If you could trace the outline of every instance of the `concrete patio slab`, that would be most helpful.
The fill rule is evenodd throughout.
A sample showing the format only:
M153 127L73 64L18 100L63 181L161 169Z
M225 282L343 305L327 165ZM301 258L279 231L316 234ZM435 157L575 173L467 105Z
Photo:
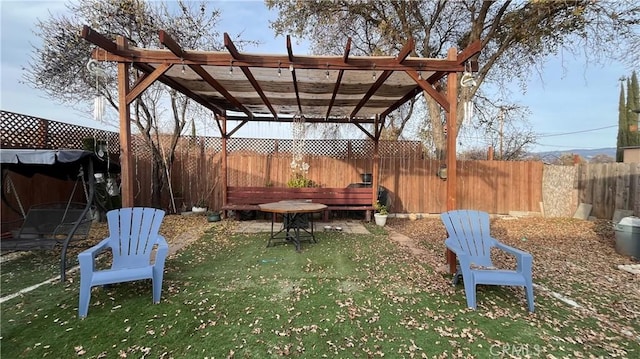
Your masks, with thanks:
M369 232L360 221L342 220L336 220L329 222L314 222L314 231L320 232L325 231L335 231L344 233L363 234L369 234ZM234 230L235 233L250 233L271 232L271 222L264 220L252 220L250 221L239 221ZM278 230L282 227L282 223L274 223L274 229Z

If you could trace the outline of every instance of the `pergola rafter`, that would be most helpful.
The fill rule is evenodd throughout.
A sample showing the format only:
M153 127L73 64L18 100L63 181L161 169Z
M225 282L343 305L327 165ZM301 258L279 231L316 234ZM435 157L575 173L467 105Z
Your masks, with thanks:
M326 121L331 114L331 110L335 101L336 96L338 92L342 79L345 70L338 70L338 74L337 77L332 94L328 107L325 118ZM343 56L343 62L346 63L348 59L351 48L351 38L348 38L345 46L345 50ZM330 66L328 62L326 71L328 76Z

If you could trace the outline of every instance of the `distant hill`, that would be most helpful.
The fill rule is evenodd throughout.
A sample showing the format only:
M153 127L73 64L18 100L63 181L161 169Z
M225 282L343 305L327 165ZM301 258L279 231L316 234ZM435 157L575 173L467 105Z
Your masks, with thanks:
M539 157L546 162L550 162L564 154L575 154L579 155L585 159L585 160L590 161L594 157L598 155L606 155L615 159L616 155L616 148L601 148L599 149L571 149L567 150L555 151L537 152L531 154Z

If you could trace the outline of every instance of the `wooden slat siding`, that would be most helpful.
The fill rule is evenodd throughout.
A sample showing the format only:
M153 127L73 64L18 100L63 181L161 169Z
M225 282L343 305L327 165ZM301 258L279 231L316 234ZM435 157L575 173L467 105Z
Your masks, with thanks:
M498 199L496 205L493 209L492 213L499 213L504 214L507 201L510 196L512 191L517 190L509 186L508 178L512 175L511 170L512 166L506 166L505 161L493 161L497 166L496 174L497 176L497 188L501 190L496 191Z
M468 178L459 178L459 193L465 193L458 198L469 208L483 208L492 213L503 213L510 210L539 210L538 203L542 198L541 189L543 166L540 162L488 164L483 161L466 161L463 165L469 168ZM439 213L446 210L446 183L435 176L441 161L423 159L414 142L381 142L381 170L380 184L389 190L394 198L393 212ZM617 208L634 210L640 214L640 164L578 165L575 190L565 201L577 200L594 205L593 213L606 218ZM243 184L263 186L269 181L276 185L285 186L291 175L289 164L291 160L290 140L256 139L229 139L230 157L229 185ZM1 111L2 124L0 130L3 148L35 147L48 148L80 148L82 137L96 137L109 139L109 153L118 154L118 134ZM360 173L372 172L372 158L365 153L374 147L369 140L324 140L320 146L309 140L309 150L305 160L311 164L310 178L326 187L344 187L351 183L360 182ZM206 166L221 149L221 138L187 136L178 144L172 182L189 204L198 197L197 176L203 176L190 161L205 156L205 176L212 177L216 171ZM136 205L151 205L151 170L150 153L140 139L133 136L132 150L136 160ZM189 144L204 145L204 153L189 151ZM32 188L48 188L48 180L44 179ZM215 206L222 204L220 194L215 190ZM593 168L603 166L600 174ZM519 166L527 167L526 176ZM7 213L3 204L2 213ZM168 202L168 193L162 193L166 197Z
M596 216L600 215L604 216L604 210L601 209L605 202L604 197L607 191L607 184L605 180L606 178L606 167L601 164L596 164L591 170L588 177L590 181L594 181L596 185L594 186L590 186L591 198L591 202L596 209L592 209L592 214Z
M630 198L629 203L630 203L629 208L634 210L635 215L640 217L640 163L629 163L630 171L630 188L629 192L633 198Z
M228 201L232 204L259 204L284 200L309 200L329 205L360 205L367 206L371 205L371 191L366 188L289 188L267 187L228 187Z
M634 210L637 215L640 210L638 207L639 187L640 176L638 168L639 164L610 163L608 164L590 164L579 165L578 171L578 179L576 185L579 201L585 203L593 204L592 215L599 218L611 218L615 209L625 209Z
M604 168L601 164L596 164L596 165L587 170L587 175L585 179L587 180L587 186L588 198L589 202L584 202L592 204L596 208L595 211L592 208L592 213L598 213L600 207L603 203L602 198L604 195L604 188L600 188L605 185L603 179L604 177L602 172Z
M616 178L615 174L617 166L602 166L601 164L603 174L602 178L605 189L601 192L605 195L601 198L602 202L599 206L603 210L598 210L599 214L604 216L608 215L606 208L607 206L613 207L614 203L614 198L612 190L615 186L615 182Z
M621 207L628 207L629 196L630 197L628 192L629 186L629 179L628 172L626 175L620 168L616 168L616 187L618 190L613 193L614 208Z
M227 204L221 208L224 210L259 210L258 204L274 202L285 200L309 200L327 205L327 209L323 218L328 221L328 212L332 210L354 210L369 211L365 219L370 220L370 213L373 209L372 204L372 196L370 188L298 188L264 187L229 187L227 191Z

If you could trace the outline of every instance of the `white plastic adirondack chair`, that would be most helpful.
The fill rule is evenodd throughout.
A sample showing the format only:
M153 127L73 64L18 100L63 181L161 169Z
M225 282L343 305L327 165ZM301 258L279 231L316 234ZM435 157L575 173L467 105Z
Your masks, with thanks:
M146 279L152 279L153 293L153 303L159 303L161 295L164 265L168 250L168 245L164 237L158 234L165 212L154 208L123 208L107 212L109 236L98 244L82 252L78 256L80 267L80 285L78 313L80 318L86 317L89 305L92 287L101 285ZM114 255L111 269L95 271L95 259L98 254L109 247ZM151 260L154 247L157 247L155 254L155 260Z
M454 278L454 285L457 284L458 278L462 275L468 307L476 309L476 288L477 284L490 285L497 285L520 286L524 287L529 311L534 313L534 302L532 276L532 256L528 253L509 246L490 236L490 223L488 213L474 210L456 210L440 214L449 235L444 244L457 256L459 263L458 270ZM498 248L515 256L517 263L516 270L505 270L495 268L490 257L492 247Z

